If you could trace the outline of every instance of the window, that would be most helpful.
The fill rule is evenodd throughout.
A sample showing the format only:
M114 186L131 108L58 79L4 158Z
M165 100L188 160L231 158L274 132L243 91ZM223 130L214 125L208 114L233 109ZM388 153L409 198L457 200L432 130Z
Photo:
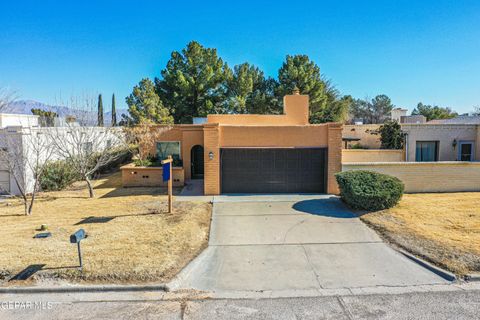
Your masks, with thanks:
M161 142L157 142L156 146L157 154L158 159L161 160L166 159L168 155L171 155L173 159L177 161L181 159L180 146L180 142L178 141L163 141Z
M438 149L439 142L437 141L417 141L416 144L416 161L422 162L433 161L438 161Z

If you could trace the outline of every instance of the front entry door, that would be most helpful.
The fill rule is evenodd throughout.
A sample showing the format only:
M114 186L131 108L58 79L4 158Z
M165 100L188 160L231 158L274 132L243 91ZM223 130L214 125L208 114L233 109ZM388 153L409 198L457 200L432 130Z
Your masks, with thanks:
M192 147L191 152L191 171L192 179L203 179L204 177L204 150L203 146L199 145L196 145Z
M462 161L473 161L473 151L474 147L473 142L469 141L467 142L460 142L459 145L459 160Z

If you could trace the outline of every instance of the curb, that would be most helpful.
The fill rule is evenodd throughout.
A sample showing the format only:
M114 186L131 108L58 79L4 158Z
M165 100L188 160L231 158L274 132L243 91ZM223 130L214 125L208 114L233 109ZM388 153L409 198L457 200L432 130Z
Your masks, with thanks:
M454 274L439 267L435 266L428 262L409 253L401 249L397 249L399 252L408 258L413 261L432 272L449 281L454 281L458 278Z
M465 276L465 280L469 282L480 282L480 273L476 273L474 274L468 274Z
M62 293L85 292L108 292L149 291L161 291L168 292L169 290L168 286L164 284L158 285L136 285L124 286L120 285L90 286L75 286L53 287L0 287L0 293L6 294L7 293Z

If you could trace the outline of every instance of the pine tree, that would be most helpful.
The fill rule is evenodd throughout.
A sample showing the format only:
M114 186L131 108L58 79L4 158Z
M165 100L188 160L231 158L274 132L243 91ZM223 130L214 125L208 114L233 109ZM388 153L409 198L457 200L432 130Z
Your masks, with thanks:
M221 113L226 113L225 107L226 81L231 71L228 66L217 54L217 49L203 47L201 44L195 41L191 41L181 52L173 51L165 69L161 71L162 79L155 79L157 93L171 112L174 118L176 123L192 123L192 117L204 117L208 114Z
M98 121L97 125L101 127L102 126L104 126L103 111L103 105L102 96L103 95L99 94L98 101L98 111L97 109L98 117Z
M277 99L281 101L284 95L291 94L295 88L299 89L301 94L309 95L310 103L310 123L320 123L334 121L341 121L345 120L349 105L349 99L342 99L338 91L332 86L330 82L323 79L320 72L320 68L306 55L297 55L293 56L287 55L286 59L279 71L278 78Z
M174 120L169 111L163 104L160 98L155 91L154 83L150 79L147 78L140 80L139 84L135 86L132 93L125 99L128 106L128 116L122 114L122 122L128 125L132 125L142 123L173 124Z
M116 109L115 93L114 95L113 93L112 98L112 108L111 112L112 112L111 126L113 127L117 126Z

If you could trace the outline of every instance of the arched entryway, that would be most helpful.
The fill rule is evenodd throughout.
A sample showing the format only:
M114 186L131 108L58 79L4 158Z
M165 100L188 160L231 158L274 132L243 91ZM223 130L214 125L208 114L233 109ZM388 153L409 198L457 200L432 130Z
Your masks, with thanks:
M192 147L191 152L191 175L192 179L203 179L204 177L204 150L203 146L199 145L196 145Z

